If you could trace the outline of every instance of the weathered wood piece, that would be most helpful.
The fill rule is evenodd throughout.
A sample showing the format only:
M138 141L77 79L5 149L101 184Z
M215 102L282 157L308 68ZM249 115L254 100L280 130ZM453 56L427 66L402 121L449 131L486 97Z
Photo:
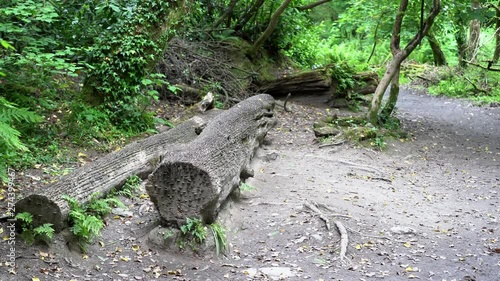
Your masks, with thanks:
M280 96L285 96L290 93L293 95L296 94L302 95L313 94L323 94L326 92L333 94L338 98L345 97L350 93L367 94L373 93L379 81L378 76L375 72L363 72L354 74L352 77L354 84L353 88L343 92L337 92L339 82L332 73L336 70L327 67L323 68L282 77L272 81L268 81L259 85L258 90L277 97Z
M332 87L335 87L331 78L327 74L327 69L318 69L278 78L278 79L266 82L259 86L259 91L264 92L273 96L285 96L289 93L293 94L319 94L330 91Z
M151 199L159 212L163 224L180 226L185 224L186 218L200 218L206 223L214 222L222 204L226 201L229 194L239 186L241 179L246 179L254 174L249 167L251 159L267 133L277 123L274 114L274 100L270 95L260 94L249 98L237 104L230 109L222 113L209 123L197 139L182 146L177 150L168 152L163 160L149 177L146 189Z
M107 155L81 167L52 184L18 201L15 206L16 213L27 212L33 214L33 220L35 227L44 223L52 223L55 230L60 231L66 226L66 222L69 211L69 206L62 196L67 195L76 199L83 204L88 202L92 194L99 192L104 196L113 188L122 185L130 175L137 175L145 179L160 162L160 158L167 150L172 150L175 144L186 143L196 138L207 124L211 120L221 111L209 111L205 114L196 116L170 130L130 144L117 151Z

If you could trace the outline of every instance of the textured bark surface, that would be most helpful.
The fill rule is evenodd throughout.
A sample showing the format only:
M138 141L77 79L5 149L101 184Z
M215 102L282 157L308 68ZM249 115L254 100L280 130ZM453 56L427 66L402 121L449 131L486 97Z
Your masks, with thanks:
M206 223L212 223L216 218L221 206L226 200L229 194L238 187L242 179L247 178L252 175L249 165L255 151L263 140L268 131L275 125L276 121L274 114L274 100L271 95L261 94L244 100L218 116L208 124L198 138L191 142L181 146L175 151L168 152L161 163L149 177L146 189L150 197L160 214L163 224L173 224L179 226L185 223L186 218L201 218Z
M347 96L347 92L343 93L337 93L337 87L339 83L335 78L328 74L331 71L335 71L327 68L322 68L281 78L267 82L261 85L258 90L277 97L289 94L287 93L304 95L305 94L322 94L326 92L335 93L335 97L343 97ZM354 75L352 78L355 82L355 87L350 91L360 94L368 94L373 93L379 81L377 73L371 72L362 72Z
M93 193L100 192L103 196L114 187L121 186L130 175L138 175L143 178L151 173L160 161L160 157L166 152L173 149L175 144L186 143L196 138L211 119L221 113L217 111L210 111L203 115L196 116L170 130L130 144L121 149L82 167L36 193L19 200L16 204L16 213L29 212L33 215L34 225L38 226L44 223L52 223L55 230L60 232L66 225L66 221L69 211L69 206L61 196L66 195L75 198L81 203L86 204Z
M326 69L320 69L318 70L310 71L284 77L271 81L265 83L259 87L259 91L267 93L274 96L285 96L289 93L293 94L296 93L302 93L321 94L328 91L333 87L332 80L326 73Z

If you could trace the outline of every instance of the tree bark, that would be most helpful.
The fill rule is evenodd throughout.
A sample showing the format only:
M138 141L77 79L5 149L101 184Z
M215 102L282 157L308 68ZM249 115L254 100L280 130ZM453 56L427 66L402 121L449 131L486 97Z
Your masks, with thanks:
M181 147L177 150L168 152L162 162L149 177L146 189L155 206L159 212L162 224L182 226L188 218L200 218L206 223L214 222L222 204L226 201L228 195L240 185L241 178L245 179L254 174L249 167L250 161L268 131L275 125L276 121L273 111L274 107L274 100L270 95L262 94L244 100L218 116L210 122L197 139Z
M321 5L333 1L331 0L320 0L304 6L302 6L296 8L300 11L308 10Z
M254 57L258 51L264 43L271 35L276 27L278 23L279 18L284 11L288 6L290 4L291 0L284 0L283 2L274 13L271 17L268 27L266 29L256 41L251 48L248 53L249 57Z
M228 7L223 15L213 24L212 28L215 29L227 18L229 19L231 18L235 7L238 1L239 0L231 0L231 1Z
M392 83L395 85L399 85L399 74L398 76L401 63L403 62L420 43L423 37L427 35L436 17L440 10L440 0L433 0L433 6L430 13L423 22L423 12L421 16L422 20L421 28L402 51L400 48L400 36L402 23L408 4L408 0L401 0L400 6L394 23L390 46L393 58L387 67L384 75L377 87L371 102L369 110L366 117L368 121L375 125L378 124L379 110L380 110L382 98L389 85L393 79L398 79ZM392 95L397 99L397 93ZM394 90L399 89L399 87L395 87ZM387 107L388 111L391 107ZM392 110L388 113L391 114Z
M467 46L467 60L470 62L475 62L476 60L477 54L479 47L480 41L480 37L481 23L478 19L474 19L470 21L469 28L469 38ZM478 0L472 0L472 5L471 5L473 10L476 9L480 8L480 4Z
M396 69L394 75L394 77L391 82L390 89L390 94L387 102L381 112L381 116L384 123L389 118L395 108L398 99L400 86L399 82L400 70L400 64Z
M500 3L499 1L499 6L493 6L495 10L495 49L494 54L492 60L493 63L497 63L499 61L500 57Z
M437 39L433 33L429 33L426 37L428 41L433 54L434 61L434 65L437 66L442 66L447 65L447 63L446 58Z
M460 68L461 67L465 67L467 66L466 59L466 52L467 48L465 31L461 24L460 25L461 20L460 20L457 26L457 30L455 34L455 38L457 45L457 51L459 63Z
M264 2L264 0L255 0L251 5L248 10L241 18L236 24L234 28L235 31L239 31L243 29L250 20L258 11L262 6Z
M16 202L15 208L17 213L28 212L33 215L33 225L37 226L47 223L51 223L57 232L66 227L67 217L70 210L67 203L61 196L66 195L74 198L83 204L88 202L92 194L99 193L104 197L112 188L121 186L129 176L136 175L144 178L151 173L159 162L163 154L174 149L174 144L186 143L196 138L210 120L214 119L221 111L210 111L205 114L194 117L170 130L130 144L118 151L109 154L91 163L87 164L43 189Z
M313 94L322 94L328 92L333 94L337 97L345 97L348 93L341 93L337 92L337 86L339 83L332 74L330 68L326 67L325 68L317 69L279 78L275 80L265 82L258 85L257 91L266 93L276 97L285 96L289 94L296 95ZM375 72L362 72L354 74L352 78L355 82L355 87L350 91L359 94L369 94L374 92L379 81L378 76Z

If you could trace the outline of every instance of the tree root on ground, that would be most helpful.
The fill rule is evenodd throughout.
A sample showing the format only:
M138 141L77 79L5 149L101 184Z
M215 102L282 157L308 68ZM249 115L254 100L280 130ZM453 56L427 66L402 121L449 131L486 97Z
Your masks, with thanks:
M346 254L348 242L348 236L346 228L343 225L340 221L336 221L334 222L337 227L341 237L340 244L340 260L342 261L347 260Z

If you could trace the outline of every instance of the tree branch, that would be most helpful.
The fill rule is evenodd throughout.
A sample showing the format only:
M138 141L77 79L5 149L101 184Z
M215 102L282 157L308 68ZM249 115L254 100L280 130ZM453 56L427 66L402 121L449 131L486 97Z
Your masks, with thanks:
M319 0L319 1L303 6L297 7L298 10L301 11L307 10L329 2L331 2L331 0Z
M232 14L236 4L237 4L238 0L231 0L229 6L223 15L213 24L212 28L215 29L223 22L225 18L231 17Z
M276 27L278 23L279 18L284 11L288 6L292 0L284 0L283 2L278 8L272 15L268 26L266 29L256 41L249 52L249 55L253 57L264 43L266 39L268 39L271 35Z

